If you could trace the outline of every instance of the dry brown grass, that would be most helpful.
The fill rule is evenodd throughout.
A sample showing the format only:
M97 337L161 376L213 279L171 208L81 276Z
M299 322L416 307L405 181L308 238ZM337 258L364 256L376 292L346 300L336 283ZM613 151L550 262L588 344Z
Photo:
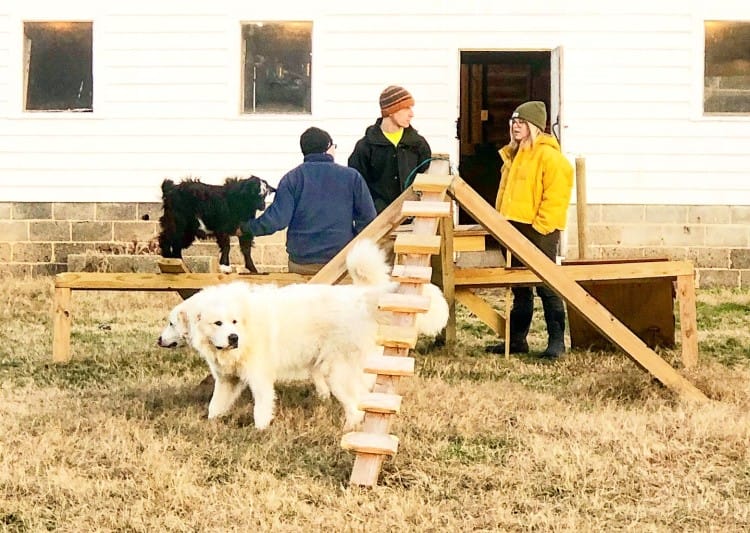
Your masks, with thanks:
M152 293L74 293L73 361L65 365L51 364L51 280L3 280L0 290L0 531L252 531L746 531L750 526L750 342L747 325L750 295L736 292L699 292L700 367L684 374L716 401L704 406L682 404L623 355L575 352L552 364L539 363L532 356L508 360L483 354L482 346L491 340L487 328L461 313L459 343L456 352L420 350L417 377L403 380L404 408L393 429L401 441L398 455L385 463L379 486L371 490L348 487L353 456L338 447L342 410L335 401L318 401L310 383L294 383L279 388L279 413L268 432L255 431L247 393L226 420L208 422L204 416L210 392L197 386L208 370L190 350L163 350L154 343L169 308L179 301L177 295ZM543 349L542 326L535 322L531 345ZM679 354L669 351L663 357L678 366Z

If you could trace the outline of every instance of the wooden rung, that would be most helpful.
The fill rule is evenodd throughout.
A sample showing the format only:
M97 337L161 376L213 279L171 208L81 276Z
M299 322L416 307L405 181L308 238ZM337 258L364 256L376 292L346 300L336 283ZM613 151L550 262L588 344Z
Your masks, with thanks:
M360 410L377 413L386 414L397 414L400 410L402 400L402 396L396 394L392 394L379 392L371 392L364 396L360 401L358 406Z
M449 175L424 174L422 173L417 175L412 185L413 189L417 191L430 192L441 192L446 190L451 184L453 180L453 176Z
M402 216L407 217L447 217L451 215L451 202L429 201L404 201L402 205Z
M437 255L440 253L441 241L440 235L398 234L395 240L394 247L395 254L426 254Z
M378 303L379 310L406 313L420 313L425 312L429 309L431 301L431 297L413 294L388 293L381 296Z
M346 450L351 450L360 453L364 453L380 455L395 455L397 451L399 440L395 435L358 432L351 432L343 435L341 442L341 447Z
M432 274L432 267L427 266L405 265L394 265L392 272L392 278L396 281L403 283L411 283L415 284L431 282Z
M183 260L178 258L160 258L157 262L160 272L164 273L177 274L186 273L190 272Z
M372 374L378 374L386 376L398 376L405 377L414 375L414 369L415 361L413 357L392 356L380 355L378 356L371 356L366 359L364 366L364 372Z
M418 335L416 328L412 326L404 327L406 326L380 325L378 329L376 341L377 345L404 348L415 348Z

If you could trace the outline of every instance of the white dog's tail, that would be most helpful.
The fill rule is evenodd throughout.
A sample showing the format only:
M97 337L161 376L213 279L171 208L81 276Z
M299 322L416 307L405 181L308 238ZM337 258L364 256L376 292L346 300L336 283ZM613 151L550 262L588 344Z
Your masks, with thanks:
M379 285L387 283L391 280L389 273L390 267L387 263L384 251L371 240L362 240L355 243L352 248L348 253L346 259L347 270L355 285Z

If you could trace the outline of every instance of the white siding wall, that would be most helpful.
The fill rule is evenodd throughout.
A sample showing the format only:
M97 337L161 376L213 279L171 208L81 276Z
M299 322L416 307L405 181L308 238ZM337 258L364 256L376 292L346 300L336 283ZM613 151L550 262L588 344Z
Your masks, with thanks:
M281 0L271 3L216 1L47 2L28 0L0 4L0 201L158 201L161 178L196 175L213 182L235 173L254 173L275 182L301 159L297 143L300 132L313 123L330 131L339 145L338 161L344 164L357 138L378 115L377 96L391 82L406 86L417 99L415 125L429 140L435 152L448 152L456 162L455 121L458 115L460 50L547 50L563 46L563 77L564 147L571 159L579 154L587 158L589 202L600 203L750 205L750 117L702 117L702 18L750 19L750 8L730 0L705 3L676 1L609 3L578 0L516 2L402 1L382 0L376 3L342 1L298 2ZM263 20L313 20L313 116L239 114L240 22ZM94 114L27 114L20 112L22 21L65 19L94 21Z

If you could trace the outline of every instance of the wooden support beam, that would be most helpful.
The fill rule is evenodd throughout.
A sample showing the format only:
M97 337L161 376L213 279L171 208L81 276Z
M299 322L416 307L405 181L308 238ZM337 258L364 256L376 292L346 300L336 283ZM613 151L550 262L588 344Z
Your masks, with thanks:
M456 301L463 305L498 335L502 337L505 333L506 323L505 318L483 299L469 289L456 287L455 292Z
M54 291L53 312L53 337L52 341L53 361L58 362L65 362L69 361L71 356L70 345L71 324L72 320L71 315L71 289L66 287L55 287Z
M519 232L477 193L459 177L454 178L451 188L451 195L474 219L481 222L491 234L501 242L545 283L575 308L595 327L615 344L625 351L640 367L649 372L666 386L685 399L700 401L708 401L707 397L698 389L661 358L597 301L590 296L562 267L555 264Z
M692 368L697 364L698 358L698 341L697 328L695 282L694 275L682 275L677 277L677 290L680 320L681 343L682 355L682 361L685 368Z
M311 277L285 273L257 274L186 273L182 274L127 273L105 273L68 272L55 275L55 287L82 290L139 290L162 291L178 291L184 289L201 289L207 286L236 281L243 281L249 283L274 283L280 285L307 282Z

